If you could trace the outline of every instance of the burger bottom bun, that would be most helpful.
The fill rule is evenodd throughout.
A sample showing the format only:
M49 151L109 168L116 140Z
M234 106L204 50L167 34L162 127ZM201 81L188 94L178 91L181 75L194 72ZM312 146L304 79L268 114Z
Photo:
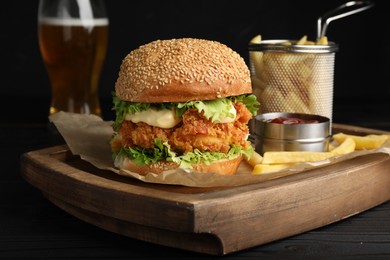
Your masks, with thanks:
M128 158L124 156L120 156L115 159L115 166L122 169L137 173L144 176L150 173L160 174L164 171L177 169L179 166L177 163L164 161L160 161L156 163L146 166L140 166L136 164ZM231 175L235 174L242 160L242 156L229 160L222 160L209 164L196 164L192 165L193 169L192 170L203 173L212 172L223 175Z

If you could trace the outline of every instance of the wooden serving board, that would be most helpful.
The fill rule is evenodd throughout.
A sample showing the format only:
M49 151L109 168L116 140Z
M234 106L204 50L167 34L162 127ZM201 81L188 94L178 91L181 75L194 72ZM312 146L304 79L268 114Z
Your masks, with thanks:
M390 200L390 155L382 153L377 153L358 157L335 164L321 167L266 182L234 187L196 188L172 185L150 184L99 169L71 154L66 145L24 153L21 158L22 174L27 181L43 192L50 201L67 212L87 222L107 230L130 237L154 243L207 254L222 255L260 245L317 228L340 220L359 213ZM333 124L333 133L341 132L354 134L387 133L382 131L338 124Z

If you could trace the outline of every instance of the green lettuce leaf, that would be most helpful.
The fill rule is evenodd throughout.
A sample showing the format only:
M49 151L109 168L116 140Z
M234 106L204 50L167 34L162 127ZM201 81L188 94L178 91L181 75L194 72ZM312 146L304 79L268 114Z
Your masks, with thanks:
M178 103L177 108L177 116L181 116L188 109L193 108L197 108L198 112L203 114L207 119L211 119L212 122L222 122L222 118L234 118L235 114L230 111L234 108L232 101L226 98L222 98L220 99L211 100L205 101L191 101L183 103Z
M135 148L129 147L122 147L120 151L116 154L114 154L114 158L115 157L119 155L124 155L128 157L138 165L147 165L155 163L161 160L165 160L171 156L170 152L163 144L160 139L155 139L154 141L155 147L151 149L151 148L148 149L144 148L134 147Z
M203 112L206 118L210 119L214 122L220 122L224 118L234 118L234 115L231 111L233 105L232 103L242 102L255 117L260 103L256 100L256 96L252 94L244 94L242 95L205 101L192 101L176 103L171 102L159 103L145 103L124 101L120 99L113 92L113 109L116 112L116 116L114 124L114 130L122 123L125 118L126 114L132 114L152 108L157 110L168 109L175 109L177 117L181 117L188 109L197 109L200 113Z
M251 156L253 152L252 146L246 150L242 149L242 147L233 145L227 153L215 152L202 152L196 148L193 152L189 152L179 155L172 151L168 142L163 142L159 139L154 139L155 147L152 149L130 148L131 147L123 148L116 154L113 156L123 155L127 156L137 164L140 165L148 165L156 162L162 160L171 161L179 164L181 168L192 168L192 165L201 163L208 164L219 160L226 159L230 160L242 155Z
M114 129L117 129L120 124L124 121L126 114L133 114L137 112L148 110L148 109L153 108L157 110L161 110L166 109L170 110L174 108L174 103L169 102L165 103L151 103L131 102L122 100L118 98L115 94L116 93L112 93L113 97L113 110L115 110L116 114L116 116L114 124Z
M257 100L256 96L252 94L248 95L242 95L230 97L234 103L240 102L244 104L252 114L254 116L256 116L260 104Z

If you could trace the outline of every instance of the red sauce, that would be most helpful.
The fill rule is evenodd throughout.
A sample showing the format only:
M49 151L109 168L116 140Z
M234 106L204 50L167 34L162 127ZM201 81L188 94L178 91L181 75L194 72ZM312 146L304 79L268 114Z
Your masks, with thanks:
M285 124L306 124L319 123L319 121L317 120L306 120L298 118L291 118L283 117L279 117L266 121L270 123Z

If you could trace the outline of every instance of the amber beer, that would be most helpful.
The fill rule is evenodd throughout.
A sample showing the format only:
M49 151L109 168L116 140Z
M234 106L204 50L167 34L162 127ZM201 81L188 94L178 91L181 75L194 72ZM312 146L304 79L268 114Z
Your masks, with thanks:
M70 112L101 115L101 111L98 92L98 85L103 64L105 58L108 39L108 19L104 18L88 20L72 19L67 20L52 18L39 19L39 40L41 51L51 84L51 96L50 115L62 110Z

